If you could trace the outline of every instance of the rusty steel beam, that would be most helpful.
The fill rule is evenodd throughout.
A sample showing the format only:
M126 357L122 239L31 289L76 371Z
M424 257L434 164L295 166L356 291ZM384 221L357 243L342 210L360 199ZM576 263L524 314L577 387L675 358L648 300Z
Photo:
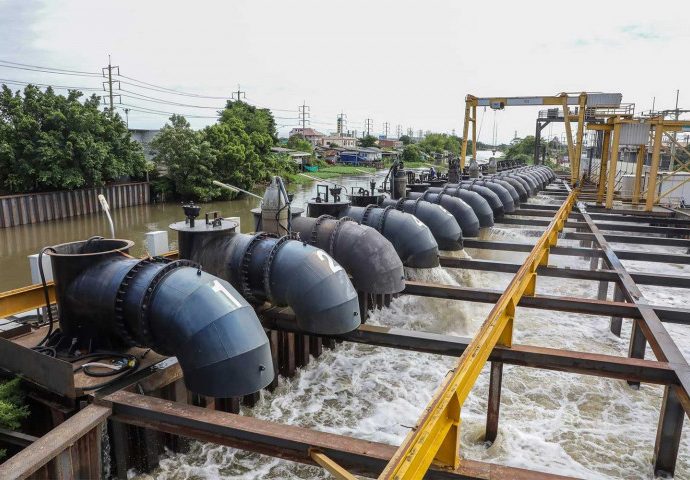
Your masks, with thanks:
M674 235L690 236L690 228L668 227L661 227L638 225L628 225L616 223L599 223L600 230L615 231L648 233ZM495 223L496 226L505 225L516 225L536 227L547 227L549 222L545 220L533 219L527 219L505 216ZM587 225L582 222L569 221L565 223L565 228L583 228Z
M631 303L563 296L545 295L541 294L522 298L518 304L520 307L577 313L588 315L609 316L637 319L642 317L636 306ZM407 280L403 294L436 298L452 299L491 304L496 302L503 291L497 290L434 284ZM655 313L665 322L690 325L690 310L681 308L673 307L653 306Z
M511 348L496 346L490 355L489 360L507 364L632 381L659 384L669 384L676 380L672 370L666 363L593 353L578 352L535 346L514 344ZM339 340L397 349L459 357L471 342L471 338L462 337L363 324L354 331L337 336ZM285 308L268 308L259 315L265 328L295 332L299 331L292 310Z
M353 473L369 476L377 476L397 449L393 446L289 425L285 425L256 418L203 408L123 391L119 391L99 400L103 404L112 409L112 420L118 422L194 439L228 446L301 463L317 465L311 454L316 450ZM472 479L495 480L510 478L516 480L542 480L571 478L556 475L464 459L462 466L454 471L432 467L425 478L434 479Z
M623 235L605 234L604 237L608 242L613 243L652 245L660 246L683 247L690 248L690 239L678 238L652 237L648 236L628 235ZM594 234L582 232L565 232L562 236L563 239L572 240L591 241L595 240Z
M614 213L590 213L590 217L594 220L601 220L617 222L644 223L649 223L662 224L665 226L676 226L690 228L690 219L670 217L665 218L656 216L620 214ZM519 217L523 216L536 217L551 217L552 210L536 208L529 208L529 206L518 209L511 213L506 214L507 217ZM569 218L577 220L583 220L582 214L577 212L571 212Z
M622 260L631 260L662 263L690 264L690 255L684 254L673 254L641 252L622 250L614 250L617 257ZM530 244L471 239L464 239L464 248L485 249L503 251L522 252L529 253L534 246ZM602 258L605 254L600 250L595 250L590 248L557 246L552 246L549 253L553 255L574 256L589 258L593 257Z
M537 273L542 276L574 279L580 280L605 281L609 282L618 281L618 276L615 271L607 269L592 270L546 266L540 266ZM459 268L469 270L487 271L503 273L515 273L521 265L497 261L485 260L463 259L444 256L440 256L440 265L446 268ZM683 288L690 288L690 277L650 273L632 272L631 276L637 284Z

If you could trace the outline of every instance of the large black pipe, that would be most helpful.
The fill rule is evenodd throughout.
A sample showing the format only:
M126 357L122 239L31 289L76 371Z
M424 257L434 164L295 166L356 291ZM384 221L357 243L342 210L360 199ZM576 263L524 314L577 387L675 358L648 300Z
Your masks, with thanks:
M437 243L440 250L451 251L462 250L463 244L462 231L458 223L453 215L440 205L419 199L412 200L402 198L397 200L388 198L383 200L381 206L386 207L393 207L400 211L411 214L420 220L428 227Z
M479 234L480 226L479 220L471 206L466 203L461 199L449 194L437 193L426 192L409 192L407 197L413 200L421 198L426 201L440 205L454 216L461 229L463 237L475 237ZM487 203L487 207L492 218L493 216Z
M292 224L293 232L298 233L301 240L328 252L351 276L354 287L359 291L375 294L393 294L404 290L404 267L393 245L375 229L355 222L346 218L336 219L329 216L322 216L318 218L300 217L293 219Z
M520 204L520 196L517 191L510 182L508 182L496 176L497 177L485 177L482 179L486 185L487 184L492 183L500 185L502 187L508 192L513 203L513 208L515 209L519 208Z
M502 204L504 213L513 213L515 210L515 204L511 193L504 187L498 183L488 182L483 179L478 179L466 183L473 187L480 186L488 189L496 195Z
M516 178L501 174L498 174L490 178L498 179L511 185L517 194L519 202L525 202L528 200L529 196L528 192L523 183Z
M489 204L493 212L494 219L501 218L504 216L505 211L503 203L497 194L487 187L467 181L460 182L460 187L465 190L474 191L480 194Z
M404 265L413 268L432 268L439 265L438 250L438 245L428 227L414 216L394 209L390 207L382 208L371 205L367 207L358 207L350 206L340 212L339 217L349 217L360 223L374 228L392 243Z
M202 265L205 270L229 281L249 302L260 303L268 301L277 306L289 306L294 311L299 328L308 333L331 335L345 333L355 329L361 324L357 294L345 270L324 251L303 242L284 237L278 238L265 233L249 234L235 233L232 222L222 221L215 225L198 225L192 228L184 221L169 226L178 232L180 257L192 260Z
M520 176L509 171L499 173L505 178L509 178L514 180L521 184L526 193L528 197L532 197L534 195L532 187L528 181Z
M268 385L275 378L268 339L253 309L227 282L202 271L188 261L144 260L129 257L127 253L133 241L96 239L56 245L50 253L63 338L76 339L76 346L83 351L106 348L115 349L137 345L152 348L162 354L176 356L182 369L187 388L197 394L219 397L239 396L255 392Z
M471 207L478 219L481 228L486 228L494 226L494 216L492 208L488 201L478 193L464 189L458 184L447 183L444 187L430 187L426 192L438 194L446 194L451 195L464 201Z

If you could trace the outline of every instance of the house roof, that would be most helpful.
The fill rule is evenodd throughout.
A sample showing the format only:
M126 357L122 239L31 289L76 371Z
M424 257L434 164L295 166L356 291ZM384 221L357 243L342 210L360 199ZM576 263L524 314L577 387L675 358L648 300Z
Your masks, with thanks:
M315 130L316 129L310 128L295 128L290 132L294 132L297 134L301 134L304 136L324 136L324 134Z

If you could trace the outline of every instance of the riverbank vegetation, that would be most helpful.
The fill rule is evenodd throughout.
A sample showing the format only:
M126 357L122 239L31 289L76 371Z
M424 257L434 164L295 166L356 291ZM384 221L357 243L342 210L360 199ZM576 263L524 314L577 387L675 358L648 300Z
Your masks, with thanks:
M4 84L0 93L0 193L23 193L100 186L123 177L144 178L147 167L141 146L132 140L125 124L117 114L111 115L100 110L100 98L94 95L82 101L82 92L70 91L66 96L58 95L49 87L44 91L32 85L25 87L22 93L13 92Z
M10 430L15 430L19 428L22 420L29 415L28 407L24 403L23 393L20 387L20 379L16 378L5 382L0 381L0 428ZM6 455L6 451L0 448L0 461Z

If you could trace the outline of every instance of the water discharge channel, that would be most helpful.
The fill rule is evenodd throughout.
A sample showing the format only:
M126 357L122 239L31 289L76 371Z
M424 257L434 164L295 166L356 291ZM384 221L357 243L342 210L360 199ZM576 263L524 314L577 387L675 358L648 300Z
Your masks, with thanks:
M652 455L663 388L645 384L637 391L622 381L506 365L504 371L499 432L496 442L488 448L483 442L488 390L488 366L479 378L462 412L462 448L464 457L585 478L653 478ZM400 444L448 370L456 361L452 358L344 342L329 350L289 379L280 378L279 387L271 393L264 391L257 406L243 409L241 414L396 445ZM183 479L330 478L324 470L221 446L194 442L188 452L162 458L158 469L148 474L129 473L139 478ZM608 318L519 308L515 320L515 343L626 356L631 322L624 321L621 339L610 333ZM2 230L0 267L2 291L30 283L26 257L43 246L107 233L106 219L96 215ZM491 305L429 298L404 296L371 316L368 323L460 336L472 336L489 312ZM113 213L118 237L136 240L141 255L144 232L163 229L183 216L177 204L124 208ZM442 284L501 289L509 283L511 275L437 267L430 270L408 270L408 278ZM539 277L536 293L596 298L597 282ZM257 205L252 198L207 205L203 209L220 210L224 216L241 216L243 232L253 229L248 209ZM687 294L682 289L645 287L642 292L659 305L686 306ZM533 244L538 235L527 228L495 228L484 233L484 238ZM454 254L520 263L526 254L469 249ZM690 434L684 429L675 479L690 478ZM690 327L665 324L686 357L690 360ZM551 265L588 269L589 259L551 255ZM656 264L663 274L690 275L690 266ZM629 250L669 252L668 246L624 245ZM297 205L312 195L312 186L294 188ZM648 263L623 261L628 270L650 270ZM347 187L361 184L364 178L337 179ZM536 197L531 202L549 203L547 197ZM559 245L577 245L574 241L560 240ZM647 358L655 358L648 348Z

